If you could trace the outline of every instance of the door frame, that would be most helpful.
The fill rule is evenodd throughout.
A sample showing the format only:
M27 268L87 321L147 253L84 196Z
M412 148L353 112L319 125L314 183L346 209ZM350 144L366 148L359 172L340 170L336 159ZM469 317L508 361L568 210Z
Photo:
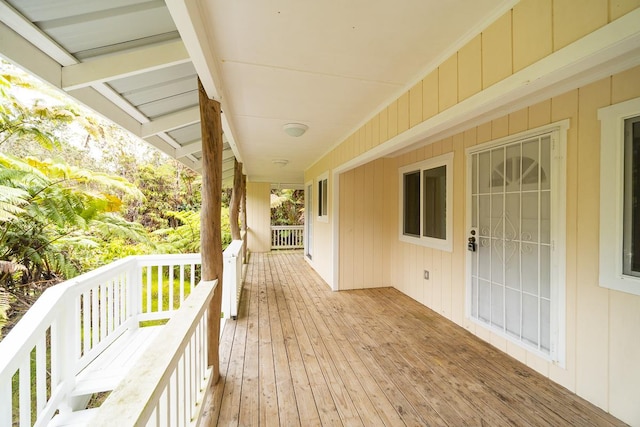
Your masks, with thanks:
M314 219L313 212L314 214L313 205L313 180L312 180L305 183L304 191L305 199L305 225L304 232L305 230L304 243L304 255L306 260L312 260L313 256L313 223Z
M544 359L554 363L564 368L566 361L566 203L567 196L566 189L566 158L567 134L570 123L569 118L554 123L469 147L465 151L465 172L466 176L465 191L465 222L464 235L457 237L465 240L465 249L467 237L471 231L472 209L471 197L472 175L472 164L469 160L472 154L498 146L545 134L551 133L552 150L551 155L551 260L550 264L551 288L550 320L551 324L550 353L546 354L533 348L503 332L475 319L471 315L471 278L472 258L469 252L465 252L465 317L477 327L481 327Z

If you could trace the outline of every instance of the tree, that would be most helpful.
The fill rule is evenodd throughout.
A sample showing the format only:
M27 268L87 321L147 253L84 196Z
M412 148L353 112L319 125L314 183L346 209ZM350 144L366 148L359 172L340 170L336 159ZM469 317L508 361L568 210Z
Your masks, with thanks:
M281 189L283 190L272 190L271 197L271 221L272 225L300 225L304 224L304 190Z
M107 239L114 236L132 241L148 241L145 230L139 225L127 222L118 214L123 205L123 198L140 199L143 195L125 179L100 172L94 172L56 160L29 157L21 158L0 152L0 277L0 318L7 319L7 303L13 311L26 309L47 286L83 271L84 267L74 253L98 246ZM8 146L18 147L35 146L48 152L63 145L57 136L65 127L78 122L92 124L91 120L82 121L73 109L65 105L49 105L39 102L27 107L15 97L10 88L30 86L14 76L2 74L0 78L0 96L4 100L0 106L0 146L4 149ZM90 129L86 134L91 134L96 129Z

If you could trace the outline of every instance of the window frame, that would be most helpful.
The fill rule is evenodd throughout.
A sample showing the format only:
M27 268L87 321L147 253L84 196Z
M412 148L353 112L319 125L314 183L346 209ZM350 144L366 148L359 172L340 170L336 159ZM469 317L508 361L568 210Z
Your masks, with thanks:
M316 217L319 222L329 222L329 182L328 178L329 176L328 171L316 177L317 191L317 204Z
M601 287L629 293L640 296L640 277L623 274L624 228L624 202L625 166L624 162L625 140L624 130L625 120L640 116L640 98L634 99L599 109L598 118L601 123L600 158L600 247L599 262L600 266L599 281Z
M453 167L454 153L450 152L445 154L398 168L399 184L399 225L398 232L400 241L408 243L415 244L439 250L449 252L453 252ZM443 166L446 166L445 203L445 239L424 236L424 179L425 171L438 168ZM420 236L404 234L404 217L405 199L404 176L407 174L420 171Z

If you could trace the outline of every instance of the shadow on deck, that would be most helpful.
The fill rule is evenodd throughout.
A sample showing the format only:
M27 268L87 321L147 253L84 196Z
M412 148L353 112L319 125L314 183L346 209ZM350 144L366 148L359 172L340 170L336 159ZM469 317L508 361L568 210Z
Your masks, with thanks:
M204 409L204 425L279 425L283 426L342 425L493 425L623 425L620 421L489 345L443 317L392 288L335 292L305 263L301 252L251 254L237 320L226 323L221 343L221 377Z

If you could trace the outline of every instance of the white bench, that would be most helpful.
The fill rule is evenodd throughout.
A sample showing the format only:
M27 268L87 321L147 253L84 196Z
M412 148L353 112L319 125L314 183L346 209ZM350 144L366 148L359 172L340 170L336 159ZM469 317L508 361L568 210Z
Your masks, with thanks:
M111 391L125 378L132 368L162 329L162 326L149 326L127 331L122 334L76 376L76 382L71 394L71 398L88 400L93 394ZM89 423L95 409L83 409L75 411L62 413L55 416L48 425L57 427L68 426L85 426Z

